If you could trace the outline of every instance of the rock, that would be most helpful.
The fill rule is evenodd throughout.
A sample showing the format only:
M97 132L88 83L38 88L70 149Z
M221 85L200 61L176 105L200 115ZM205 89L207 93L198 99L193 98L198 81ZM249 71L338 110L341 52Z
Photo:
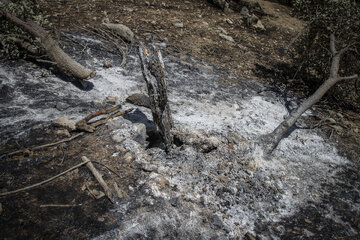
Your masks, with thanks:
M133 154L129 152L127 152L124 156L123 158L125 163L130 164L134 159Z
M240 15L244 16L245 17L249 17L250 16L249 11L247 7L243 7L241 10Z
M69 104L61 102L58 102L55 106L56 109L60 111L63 111L69 108L70 106Z
M144 94L136 93L127 98L126 101L133 104L138 106L142 106L148 108L150 108L150 100L148 96Z
M202 24L205 26L209 26L209 23L205 22L207 21L202 21Z
M55 133L58 135L62 136L71 137L71 135L67 129L60 129L62 130L57 130Z
M117 118L109 120L106 124L107 128L111 130L119 129L122 128L122 127L124 123L122 116L121 118Z
M219 216L215 215L212 217L213 224L214 226L221 229L224 228L223 222L222 221Z
M264 26L260 20L258 20L256 24L253 25L253 27L257 30L261 31L265 31L266 30Z
M1 103L7 103L11 101L13 97L13 95L14 89L2 83L1 79L0 81L0 99Z
M230 36L220 33L219 32L219 36L224 39L231 42L235 42L233 38Z
M218 27L219 31L225 35L227 35L228 34L226 30L224 28L220 27Z
M177 207L178 202L178 198L172 198L170 199L170 203L173 207Z
M234 22L230 19L228 19L224 20L230 25L234 24L232 23Z
M248 26L251 26L257 23L259 19L256 15L250 15L246 18L246 22Z
M239 49L240 48L242 50L246 50L248 49L244 46L240 44L237 45Z
M105 60L103 64L104 69L105 68L109 68L113 66L112 65L110 61L106 60Z
M178 28L183 28L184 26L185 25L181 22L177 23L173 23L174 26Z
M116 134L111 137L113 141L118 142L116 143L121 143L125 140L121 134Z
M106 102L112 104L116 104L117 98L112 96L108 96L107 98L106 96Z
M103 22L102 25L114 31L119 35L125 40L129 42L133 42L134 38L134 33L126 26L122 24L116 24Z
M59 126L67 128L73 131L77 129L76 128L75 122L62 117L61 117L57 119L56 119L54 123Z
M221 176L219 177L219 181L223 183L227 183L229 180L227 177Z
M148 145L147 144L147 140L146 142L147 137L146 130L146 126L143 124L141 123L136 126L136 130L135 130L136 132L134 136L133 135L133 140L139 143L144 146Z

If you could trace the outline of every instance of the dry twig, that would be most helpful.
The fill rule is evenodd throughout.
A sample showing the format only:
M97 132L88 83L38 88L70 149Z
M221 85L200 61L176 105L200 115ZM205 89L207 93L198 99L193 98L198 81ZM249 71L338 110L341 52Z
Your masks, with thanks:
M53 146L66 142L68 142L78 137L83 135L84 133L85 132L81 132L69 138L63 139L59 141L52 143L42 145L33 147L32 148L28 148L19 150L3 155L1 158L4 156L11 156L23 153L29 151L39 150L40 149Z
M57 207L61 208L74 207L83 205L81 204L43 204L39 206L41 207L39 208L52 207Z
M0 193L0 197L6 196L12 194L27 190L32 189L34 188L42 185L52 181L57 178L66 174L67 173L76 169L83 165L87 164L91 161L89 160L88 159L83 162L74 166L67 170L59 174L41 182L31 185L26 187L11 191L7 192Z
M82 159L85 163L86 161L86 165L93 174L96 179L102 187L103 188L106 195L111 202L114 203L114 199L113 194L111 190L103 179L101 175L94 166L91 162L86 156L82 156L81 160Z

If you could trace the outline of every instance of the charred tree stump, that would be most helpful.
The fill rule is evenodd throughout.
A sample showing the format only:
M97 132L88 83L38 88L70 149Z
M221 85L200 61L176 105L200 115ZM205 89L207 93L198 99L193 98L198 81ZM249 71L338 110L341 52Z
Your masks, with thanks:
M140 44L139 49L139 54L141 62L141 66L144 79L146 83L149 97L150 101L150 106L152 113L156 131L160 134L164 141L166 150L173 144L173 136L171 132L173 125L168 99L167 90L167 86L165 78L165 68L162 56L160 50L156 47L152 45L152 50L147 49L143 44Z
M297 120L306 110L310 108L322 98L330 88L340 81L354 79L358 78L358 75L355 75L343 77L339 76L339 72L341 56L350 48L348 47L344 48L339 51L336 50L335 41L335 35L332 33L330 36L330 49L332 56L330 70L330 75L328 79L308 98L293 111L289 115L273 132L263 137L263 145L265 145L265 151L270 154L277 146L289 129L295 124Z

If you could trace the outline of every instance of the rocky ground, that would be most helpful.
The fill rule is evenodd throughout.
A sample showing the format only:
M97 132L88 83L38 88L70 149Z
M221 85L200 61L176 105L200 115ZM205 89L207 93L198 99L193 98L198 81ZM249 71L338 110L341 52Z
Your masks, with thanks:
M287 62L286 56L281 56L289 41L302 26L301 22L290 17L288 8L266 1L258 1L267 14L260 19L266 30L258 30L243 24L243 17L237 12L224 14L206 1L145 1L140 4L135 1L98 1L91 3L79 1L67 1L56 4L44 3L52 22L67 32L59 36L62 47L80 62L96 71L96 77L88 81L87 89L82 88L75 82L53 71L47 65L24 61L0 61L1 94L1 138L0 157L1 193L44 180L79 163L83 155L92 160L116 195L116 200L113 204L105 197L95 198L102 190L87 168L82 167L48 184L27 192L0 198L0 212L1 238L20 239L26 238L99 239L353 239L359 238L359 182L357 130L359 123L358 114L345 111L340 113L320 105L305 114L293 132L282 141L271 157L265 159L260 148L256 144L260 136L273 130L287 113L288 109L297 105L301 96L291 85L276 84L260 76L257 65L272 69L276 62ZM164 54L171 110L175 125L176 145L167 153L162 149L157 137L154 133L150 109L126 102L126 98L135 93L147 93L142 79L136 46L127 45L126 63L121 66L122 57L100 38L81 27L87 25L96 26L105 17L125 24L133 29L139 39L156 44ZM110 121L104 125L71 141L48 148L32 150L9 156L10 152L52 142L74 135L78 132L54 123L57 118L63 117L75 122L94 112L114 106L121 103L123 110L133 108L131 112ZM234 42L224 39L220 34L233 37ZM47 204L62 204L67 206L57 207Z

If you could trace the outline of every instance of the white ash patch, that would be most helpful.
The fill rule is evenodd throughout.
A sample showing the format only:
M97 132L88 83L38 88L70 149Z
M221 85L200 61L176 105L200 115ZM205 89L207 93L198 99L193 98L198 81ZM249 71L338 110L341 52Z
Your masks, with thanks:
M121 238L135 236L156 228L159 236L165 237L168 232L177 233L184 239L197 237L206 239L216 235L223 239L235 237L242 238L247 231L270 238L280 237L272 232L256 233L256 224L280 222L284 217L292 216L309 201L319 203L332 189L323 185L334 186L348 183L337 175L352 164L348 160L338 155L336 148L328 144L313 130L297 129L288 137L282 140L270 159L264 159L261 149L256 148L256 141L261 135L271 132L283 119L287 112L285 106L278 96L260 96L256 90L260 87L255 82L239 80L238 88L222 86L219 82L220 76L216 70L201 71L197 69L190 69L172 60L173 56L165 56L170 104L176 128L184 134L185 143L168 154L159 149L145 149L143 145L132 139L137 135L139 123L145 123L151 118L150 109L138 108L130 122L124 120L112 134L118 138L114 142L133 154L136 163L142 164L143 171L147 172L147 177L135 184L134 188L146 188L145 195L136 201L152 206L145 211L131 212L118 230L111 231ZM76 121L97 110L90 102L104 102L107 96L116 96L121 104L129 95L145 91L145 87L136 55L129 55L126 66L105 69L100 66L101 58L93 58L87 62L97 70L97 76L89 81L95 86L89 91L81 90L51 74L44 78L37 66L29 63L23 63L13 73L13 68L5 64L0 66L0 72L2 83L14 88L13 99L7 103L0 103L3 109L20 109L1 117L0 122L3 129L17 129L14 125L22 123L23 129L30 128L32 123L39 121L50 122L59 117L64 117ZM324 217L332 218L339 222L337 213L331 213L332 205L325 203ZM127 215L131 204L118 205L118 210ZM347 200L352 206L353 210L359 212L359 204L351 200ZM55 107L58 102L67 103L61 111ZM22 90L22 83L28 84L29 92ZM178 204L170 203L171 199L177 199ZM106 233L99 240L113 235ZM124 104L124 109L134 105ZM30 87L35 84L39 89ZM140 135L143 141L145 135Z

